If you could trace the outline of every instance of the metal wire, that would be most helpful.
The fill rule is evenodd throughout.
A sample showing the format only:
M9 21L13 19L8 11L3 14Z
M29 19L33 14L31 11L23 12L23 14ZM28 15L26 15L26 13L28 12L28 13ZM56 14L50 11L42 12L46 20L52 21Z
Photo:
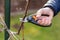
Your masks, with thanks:
M16 40L20 40L14 35L18 33L17 32L13 32L7 28L7 26L1 15L0 16L0 22L4 27L0 30L2 31L6 30L9 34L10 36L8 40L10 40L12 37Z
M9 30L5 22L2 17L3 16L0 16L1 22L0 23L5 27L1 30L4 31L5 30L9 33L10 37L7 39L10 40L11 39L12 40L11 37L12 37L16 40L20 40L18 39L17 38L14 34L15 33L11 33L13 32ZM23 18L23 21L25 21L24 20L27 15L27 11L29 6L30 0L26 0L27 2L25 9L25 14ZM23 36L23 40L24 40L24 23L25 22L22 22L17 34L19 34L22 28L23 34L22 32Z

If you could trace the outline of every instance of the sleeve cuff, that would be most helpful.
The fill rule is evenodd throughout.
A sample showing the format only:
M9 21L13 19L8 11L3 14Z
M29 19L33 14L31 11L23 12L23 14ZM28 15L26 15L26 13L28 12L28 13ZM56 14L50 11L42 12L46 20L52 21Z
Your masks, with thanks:
M52 9L54 13L54 17L55 15L56 17L57 13L53 7L48 5L46 6L45 6L42 8L48 7Z

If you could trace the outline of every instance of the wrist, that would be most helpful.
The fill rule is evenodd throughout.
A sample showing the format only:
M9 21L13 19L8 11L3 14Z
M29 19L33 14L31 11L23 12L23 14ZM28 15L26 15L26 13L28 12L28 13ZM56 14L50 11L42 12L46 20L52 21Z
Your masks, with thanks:
M52 20L54 15L54 11L49 7L42 7L49 11L48 14L50 19Z
M53 7L49 6L45 6L42 8L48 8L53 12L53 16L55 16L55 11Z

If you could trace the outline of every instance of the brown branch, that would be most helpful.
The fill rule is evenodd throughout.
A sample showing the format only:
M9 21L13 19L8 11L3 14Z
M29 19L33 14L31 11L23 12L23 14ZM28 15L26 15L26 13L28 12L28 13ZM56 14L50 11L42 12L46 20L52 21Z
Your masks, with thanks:
M17 34L19 35L20 32L23 27L24 29L24 22L23 22L25 18L27 15L28 8L29 6L30 0L26 0L27 2L25 9L25 14L22 21L19 29Z

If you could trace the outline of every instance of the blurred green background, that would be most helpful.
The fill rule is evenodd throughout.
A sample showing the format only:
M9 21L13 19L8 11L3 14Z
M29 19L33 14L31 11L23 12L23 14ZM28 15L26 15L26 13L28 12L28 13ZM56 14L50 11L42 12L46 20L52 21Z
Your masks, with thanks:
M24 29L25 39L26 40L60 40L60 14L59 14L55 17L54 18L52 22L52 26L50 27L43 27L35 25L31 23L25 23ZM15 24L16 22L16 24L20 24L19 17L20 19L21 15L15 17L11 17L11 26ZM11 29L13 29L12 27Z
M52 25L51 27L43 27L35 25L31 23L28 23L28 22L24 24L24 39L27 40L60 40L60 14L59 14L53 18ZM20 26L20 22L19 18L24 16L20 16L24 14L21 14L19 15L15 16L11 16L11 29L12 31L16 31L16 33L19 26ZM4 32L1 32L0 35L0 40L4 40ZM22 39L22 31L21 34L17 37L21 39ZM17 27L17 28L16 29L16 27Z
M60 13L54 17L52 21L52 26L50 27L43 27L35 25L31 23L27 22L24 24L24 39L27 40L60 40ZM17 32L19 27L21 23L19 18L23 17L24 15L24 10L26 2L25 0L11 0L11 15L10 26L11 30ZM43 6L43 4L45 4L47 0L32 0L30 4L30 6L28 11L28 15L35 13L37 10ZM0 15L1 13L3 17L4 15L4 0L0 0ZM0 32L0 40L4 40L4 32ZM18 39L20 38L22 40L22 30L20 34L21 35L15 35L19 38ZM2 25L0 25L0 28L2 28Z

